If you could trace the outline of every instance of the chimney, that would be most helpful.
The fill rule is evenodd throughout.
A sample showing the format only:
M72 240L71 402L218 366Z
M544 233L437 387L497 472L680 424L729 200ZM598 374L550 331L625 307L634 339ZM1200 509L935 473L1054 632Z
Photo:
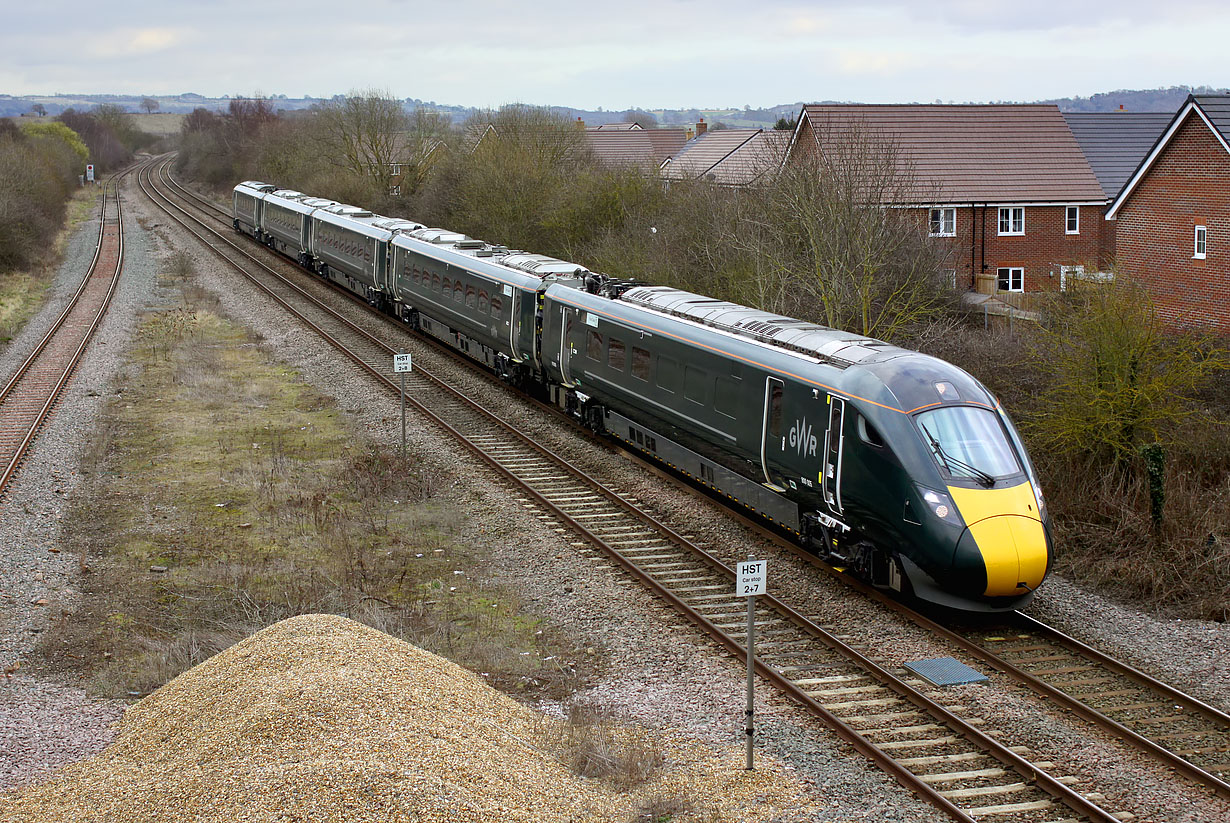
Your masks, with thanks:
M1118 109L1120 111L1124 111L1124 104L1119 104Z
M696 126L696 134L698 137L706 133L707 129L707 125L702 116Z
M583 119L578 116L576 122L576 127L581 130L586 130L586 125Z

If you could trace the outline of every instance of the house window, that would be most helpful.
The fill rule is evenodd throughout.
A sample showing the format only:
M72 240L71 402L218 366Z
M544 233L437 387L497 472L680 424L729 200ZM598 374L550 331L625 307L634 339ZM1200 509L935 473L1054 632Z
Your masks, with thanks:
M401 185L392 185L389 192L390 196L401 196Z
M948 288L955 291L957 287L956 280L956 269L945 269L943 272L943 282L946 286Z
M1002 267L997 270L998 279L997 286L999 292L1023 292L1023 268L1017 267Z
M1194 250L1193 259L1206 259L1207 237L1207 227L1202 225L1194 228Z
M998 211L998 235L1024 235L1024 207L1001 207Z
M956 230L956 208L933 208L930 210L929 231L931 236L943 236L948 237L955 236Z
M401 164L390 164L391 174L395 176L401 175L402 171L402 167Z
M1066 215L1065 220L1065 233L1070 235L1079 234L1079 206L1068 206L1065 211Z

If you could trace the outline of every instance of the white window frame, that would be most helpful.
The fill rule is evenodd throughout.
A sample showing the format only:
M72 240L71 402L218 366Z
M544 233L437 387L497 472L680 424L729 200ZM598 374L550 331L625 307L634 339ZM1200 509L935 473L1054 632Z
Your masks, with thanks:
M1025 207L998 207L998 236L1020 236L1025 234ZM1005 221L1010 230L1004 231ZM1014 218L1019 217L1019 221Z
M392 185L389 192L390 196L401 196L401 185Z
M956 280L957 274L955 269L945 269L943 272L944 281L943 281L948 288L954 291L957 289Z
M1206 259L1207 255L1207 227L1204 225L1198 225L1194 227L1194 248L1193 259Z
M956 233L956 207L936 207L929 210L929 235L933 237L954 237ZM940 220L936 221L935 216L938 211ZM939 231L935 230L938 221Z
M996 285L997 293L1024 293L1024 267L997 267L997 276ZM1003 272L1007 272L1009 289L1000 288L1000 284ZM1014 278L1013 273L1019 278L1019 287L1015 288L1012 287Z
M1070 235L1078 235L1080 232L1080 206L1067 206L1065 209L1065 234ZM1075 228L1072 227L1074 222Z

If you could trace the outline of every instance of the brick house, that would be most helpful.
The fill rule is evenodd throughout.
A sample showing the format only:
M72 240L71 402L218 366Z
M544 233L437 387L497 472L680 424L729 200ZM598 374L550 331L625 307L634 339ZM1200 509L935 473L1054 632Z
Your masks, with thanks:
M1116 226L1117 258L1122 270L1138 279L1150 290L1161 318L1177 325L1199 325L1230 333L1230 95L1192 95L1185 102L1109 206L1107 224Z
M885 105L839 104L804 106L792 139L790 153L812 146L819 150L857 135L892 152L910 186L892 206L915 209L931 234L948 246L951 277L956 288L990 295L1059 290L1069 273L1101 268L1107 260L1108 223L1103 219L1108 198L1056 105Z

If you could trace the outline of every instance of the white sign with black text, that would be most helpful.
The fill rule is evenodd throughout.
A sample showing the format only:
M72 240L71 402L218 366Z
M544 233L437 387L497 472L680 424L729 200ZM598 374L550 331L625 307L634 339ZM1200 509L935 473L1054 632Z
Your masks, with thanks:
M403 373L412 371L412 356L410 353L394 354L394 373Z
M767 562L764 560L740 561L737 566L736 595L749 597L767 594Z

